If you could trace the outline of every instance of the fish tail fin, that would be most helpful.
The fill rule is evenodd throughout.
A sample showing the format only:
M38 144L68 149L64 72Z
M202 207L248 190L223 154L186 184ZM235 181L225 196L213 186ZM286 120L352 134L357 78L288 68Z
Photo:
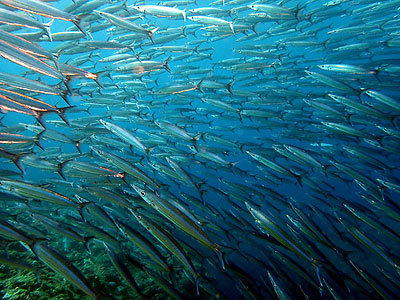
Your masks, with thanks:
M53 41L51 34L51 28L50 28L55 19L51 19L48 23L43 24L45 28L46 34L48 37L50 42L54 42Z
M187 37L187 33L186 30L187 30L186 26L183 26L181 27L182 33L185 37Z
M67 107L59 108L57 109L57 113L62 120L69 126L70 126L70 123L66 117L65 114L68 110L77 107L75 106L69 106Z
M363 102L362 100L362 96L367 92L367 89L365 88L360 88L358 91L358 96L360 101Z
M75 146L80 154L81 153L82 153L81 149L80 145L81 147L81 140L76 140L75 142Z
M83 214L83 210L85 206L92 203L93 202L87 201L83 202L80 202L78 203L79 207L78 211L80 216L81 216L82 220L86 221L86 219Z
M104 74L109 73L109 71L101 71L94 73L95 77L94 80L100 88L104 88L104 87L101 82L100 79Z
M45 129L47 128L47 126L43 119L43 115L49 112L47 111L43 111L45 112L38 112L37 116L35 116L36 119L39 124Z
M295 176L296 180L299 184L302 188L303 186L303 181L302 183L303 176L306 174L300 174L302 175L296 174L292 174Z
M203 83L204 79L202 79L197 83L196 87L201 93L205 93L204 92L202 89L201 84Z
M216 248L216 254L219 261L223 270L225 270L225 254L218 248Z
M90 52L88 56L89 61L94 62L94 65L96 65L97 61L94 61L93 56L93 52Z
M239 148L241 153L245 153L244 150L245 144L242 144L242 146L241 144Z
M68 92L69 91L65 90L61 92L63 93L60 95L62 98L67 104L67 105L71 106L71 105L67 97Z
M203 204L204 205L205 205L204 194L204 193L208 192L206 190L202 190L201 187L201 186L198 187L199 191L200 199L202 200Z
M382 81L380 77L381 74L380 73L383 69L383 67L379 67L377 68L372 71L372 75L380 82Z
M83 21L83 17L87 16L85 15L76 15L72 21L75 26L86 36L88 36L92 38L90 34L88 33L84 27Z
M351 114L347 113L345 116L346 119L349 125L353 126L353 124L351 118L351 117L355 115L356 114Z
M192 142L194 147L197 149L196 146L197 141L203 137L203 133L201 133L197 135L192 138Z
M238 162L239 164L239 161L235 161L237 162L232 162L228 164L229 168L231 168L235 167Z
M126 179L126 172L122 172L121 174L120 172L120 178L128 185L129 185L128 181Z
M55 53L52 54L52 58L56 66L56 68L59 72L60 71L59 58L59 57L64 49L62 48L60 49Z
M232 87L234 83L234 79L232 79L227 85L226 83L226 88L228 92L232 95Z
M20 170L22 175L26 172L25 171L22 163L21 160L24 156L31 154L32 153L25 153L15 154L7 153L4 149L0 148L1 151L3 152L3 151L10 155L11 155L11 159L12 161L19 170Z
M171 56L170 56L164 61L163 66L167 71L167 72L171 73L171 69L169 67L169 61L171 60Z
M234 27L233 28L233 23L230 23L229 25L233 34L235 34Z
M63 82L66 88L68 93L70 94L74 94L73 93L70 82L72 78L72 76L65 76L65 79L63 79Z
M38 284L39 283L40 285L40 280L39 276L41 271L43 270L40 269L36 269L35 272L35 278Z
M42 135L45 131L45 129L44 129L34 137L34 141L35 141L34 143L42 150L44 150L43 146L41 144L41 137Z
M127 1L129 0L125 0L122 4L121 6L123 10L124 10L129 13L130 13L129 8L128 10Z
M91 250L89 246L89 243L96 237L92 236L88 236L90 237L84 237L84 246L86 250L87 250L89 254L91 254Z
M145 151L147 156L148 156L150 152L154 149L155 149L155 147L151 147L147 148L146 146Z
M234 9L232 7L231 9L227 9L229 10L227 11L229 16L231 17L229 18L233 18Z
M400 115L394 115L393 117L392 115L390 121L392 125L396 128L398 128L397 123L398 118L399 120Z
M127 46L132 52L134 56L136 56L136 52L134 46L135 46L135 42L132 43L128 46Z
M200 54L198 49L200 46L201 45L197 45L193 50L193 52L197 53L195 54Z
M149 37L151 40L154 45L154 43L153 36L155 32L160 28L158 27L157 27L153 29L148 32Z
M185 22L187 18L187 16L186 9L182 11L182 15L184 19Z
M66 178L64 174L64 169L65 165L71 160L67 160L63 162L58 164L57 167L58 167L57 172L62 178L64 180L66 180Z

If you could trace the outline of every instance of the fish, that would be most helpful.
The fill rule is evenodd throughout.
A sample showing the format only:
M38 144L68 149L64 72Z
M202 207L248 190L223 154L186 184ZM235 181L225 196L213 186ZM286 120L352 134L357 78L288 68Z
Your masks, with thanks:
M193 264L182 247L172 236L161 227L157 224L151 221L144 218L139 212L130 210L135 217L141 225L142 225L158 240L185 266L192 276L195 281L197 292L198 290L198 274L193 265Z
M140 296L141 296L140 288L139 287L134 279L131 274L129 270L124 263L120 256L116 253L105 243L104 242L104 246L109 257L112 262L112 263L119 273L133 291Z
M34 0L21 1L23 0L2 0L0 3L7 6L12 8L30 13L47 17L54 19L58 19L67 21L71 21L79 30L86 34L86 32L82 25L79 17L68 13L58 9L46 3L40 1Z
M145 237L143 235L127 224L121 222L117 224L120 231L122 231L132 243L136 245L142 252L146 254L154 261L164 270L168 272L172 271L170 267L167 263L165 259L156 247Z
M52 39L50 29L51 24L52 26L53 20L49 21L48 23L44 23L37 21L34 19L29 17L24 14L10 10L2 8L0 8L0 23L16 26L30 28L34 28L43 30L51 42Z
M186 12L185 10L181 10L175 7L166 6L158 5L143 5L135 6L137 5L133 5L128 8L132 8L140 12L145 14L149 14L161 17L178 17L182 16L184 21L186 21Z
M137 2L98 0L0 0L0 233L3 246L0 261L7 269L1 274L3 298L15 294L13 282L25 282L18 290L51 299L68 298L112 299L116 298L287 299L395 299L399 289L400 154L399 105L399 60L398 1L349 0L261 1L237 0L198 2L191 0ZM54 276L40 276L41 285L34 284L32 277L52 271Z
M151 150L151 148L145 147L141 141L131 133L127 130L113 123L101 119L100 122L103 126L121 139L126 142L133 147L134 147L144 153L148 155Z
M31 247L33 253L44 263L50 268L57 273L64 277L90 297L97 298L98 296L82 273L70 262L64 257L55 250L41 242L35 242Z
M190 235L206 247L210 249L220 255L220 247L215 243L211 241L203 230L184 214L180 213L182 212L176 208L167 201L159 197L155 194L140 188L134 185L132 185L136 192L149 204L184 231Z

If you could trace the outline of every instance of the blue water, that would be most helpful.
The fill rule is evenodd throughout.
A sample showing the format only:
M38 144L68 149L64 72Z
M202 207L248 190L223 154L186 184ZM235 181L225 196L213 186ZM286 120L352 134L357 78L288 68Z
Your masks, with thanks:
M229 299L353 299L395 299L399 288L398 260L399 240L399 150L398 108L368 95L365 91L376 91L398 103L398 8L395 2L347 1L334 5L319 1L261 1L256 4L271 4L287 8L287 12L264 16L256 21L249 20L256 12L247 7L253 2L212 6L224 10L237 9L237 15L215 17L233 22L234 34L228 26L185 28L197 24L189 19L161 17L147 14L132 22L151 29L158 27L153 39L165 36L165 30L174 28L187 34L175 41L153 45L148 37L132 44L138 61L168 61L169 73L165 68L142 75L133 70L123 73L114 70L99 77L103 89L87 78L72 78L67 98L76 109L66 114L72 126L66 126L55 113L44 116L48 129L55 130L81 143L82 157L65 158L61 155L77 153L76 145L40 138L41 149L35 144L27 151L39 155L51 147L62 147L56 153L40 156L65 171L65 180L56 172L25 165L25 174L7 179L23 181L55 191L75 200L75 193L98 205L116 222L128 223L152 242L174 268L172 277L156 268L155 264L120 233L85 208L83 221L76 210L63 208L27 197L28 205L5 200L1 211L19 214L10 224L30 224L46 233L48 244L79 268L97 293L124 299L137 297L114 268L104 250L102 242L109 242L98 236L90 244L92 254L87 253L82 243L70 240L35 221L27 210L38 214L40 209L49 209L43 215L77 228L80 235L88 237L94 235L78 223L86 222L104 230L118 239L121 247L113 249L129 269L144 294L151 298L164 299L168 297L147 274L132 267L124 255L129 254L171 283L184 299L217 299L218 294ZM173 198L201 221L202 227L213 242L218 244L226 259L224 270L214 254L140 198L128 184L143 186L143 182L129 174L123 179L72 169L73 162L84 162L109 169L120 176L124 171L90 151L92 145L125 159L152 178L158 186L145 185L145 190L158 193L163 201ZM145 216L169 232L185 249L199 275L200 296L196 296L195 285L189 271L124 208L88 193L90 187L105 187L142 208ZM93 137L122 140L97 122L77 125L73 123L91 115L109 121L129 131L151 150L148 155L134 147L113 147L97 142ZM83 299L86 295L75 286L67 297L65 288L74 286L47 267L40 286L32 281L32 290L56 297ZM72 59L92 53L93 60L77 66L92 73L102 72L111 65L97 60L119 53L133 54L131 50L94 49L81 54L71 55L61 53L59 61L68 64ZM35 124L35 118L4 110L2 121L4 131L20 123ZM160 51L160 46L196 46L196 40L200 46L186 59L174 61L181 53ZM199 140L188 141L156 126L159 121L172 123ZM373 108L379 117L333 101L328 94L346 97L365 107ZM42 258L30 255L24 247L12 246L12 255L27 259L40 268L46 268ZM132 32L103 30L92 34L94 41L111 41ZM85 102L104 96L117 99L121 94L125 96L118 105L92 105L86 112ZM2 58L0 72L23 75L28 69ZM5 299L17 299L18 280L2 285ZM51 27L52 33L76 29L70 21L55 20ZM36 94L36 98L58 107L68 106L61 97ZM113 76L131 74L132 80L144 81L146 88L140 90ZM37 73L26 77L65 88L59 80ZM190 186L164 158L169 157L183 169L195 186ZM364 71L323 70L317 66L326 64L357 67ZM190 15L190 9L212 5L209 0L176 7ZM78 41L55 42L33 41L47 49L54 49L63 44L72 44ZM4 267L1 275L4 280L27 276ZM246 207L245 201L273 224L255 219ZM207 103L203 99L214 99L230 105L236 112ZM246 151L257 154L278 165L281 169L253 159ZM19 171L9 159L1 157L1 169ZM201 83L212 80L232 87L204 88ZM217 28L226 30L226 36L213 38L205 36ZM152 168L151 164L161 164L173 174L174 178ZM210 140L207 134L236 143L235 147ZM105 1L97 10L106 11L108 7L124 3ZM309 156L301 158L284 147L292 146ZM219 157L222 163L200 155L205 150ZM50 288L53 279L61 281L59 294ZM60 9L67 7L72 1L58 1L51 4ZM1 144L11 153L21 154L21 148ZM225 68L220 65L225 59L242 59ZM184 70L210 69L200 74L185 75ZM361 43L356 49L343 51L337 48ZM180 85L190 86L190 90L166 90ZM16 129L15 133L33 137L32 132ZM211 54L211 58L191 62L202 54ZM346 130L332 129L328 124L342 124ZM336 81L334 85L324 82L323 75ZM117 117L120 111L131 112L128 117ZM350 27L349 32L335 33L331 31ZM82 129L105 130L101 133L86 132ZM6 189L5 194L18 195L18 191ZM312 261L306 259L296 249L303 250ZM320 75L319 79L312 78L305 71ZM39 21L48 22L48 18L33 16ZM156 1L146 1L145 5L157 5ZM386 134L378 125L393 131ZM20 29L16 34L34 30ZM239 24L248 25L242 32ZM293 41L310 43L293 45ZM241 49L254 51L240 54ZM126 6L137 4L127 0ZM90 41L88 36L79 41ZM353 214L344 204L354 209ZM349 92L343 85L352 87Z

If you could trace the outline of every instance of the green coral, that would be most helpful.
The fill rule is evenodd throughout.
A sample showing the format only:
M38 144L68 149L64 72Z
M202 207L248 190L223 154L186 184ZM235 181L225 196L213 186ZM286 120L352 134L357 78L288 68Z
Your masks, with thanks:
M0 298L8 300L40 300L44 299L69 300L91 300L91 298L75 287L69 282L39 261L34 255L29 255L23 247L15 245L9 248L9 253L10 257L22 260L40 269L39 276L40 280L38 283L35 273L31 271L19 270L0 265ZM107 255L105 254L104 247L96 242L91 244L91 254L84 250L83 245L73 241L69 242L68 251L59 251L79 269L84 275L95 291L101 291L112 296L117 299L140 299L128 286L116 271ZM130 269L142 292L150 299L169 299L168 295L145 273L132 268L127 262L128 269ZM183 272L174 272L175 281L177 290L184 291L188 294L193 295L194 291L194 283L189 280ZM56 249L63 249L64 243L59 239L51 243L51 246ZM168 256L168 262L172 265L180 265L173 256ZM136 257L141 252L133 250L128 250ZM148 263L147 267L152 267Z
M1 283L2 294L3 299L12 300L39 300L44 299L71 300L80 299L84 300L91 299L77 289L71 289L71 284L57 274L46 268L40 271L40 282L37 281L35 273L30 271L10 270L7 272L2 272L0 277Z

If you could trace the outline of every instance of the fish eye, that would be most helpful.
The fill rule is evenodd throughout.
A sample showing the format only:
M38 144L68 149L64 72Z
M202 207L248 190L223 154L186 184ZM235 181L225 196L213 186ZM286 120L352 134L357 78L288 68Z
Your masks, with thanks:
M141 191L141 193L140 193L143 198L146 194L146 192L145 191Z
M138 220L141 220L142 218L143 217L139 215L137 216Z

